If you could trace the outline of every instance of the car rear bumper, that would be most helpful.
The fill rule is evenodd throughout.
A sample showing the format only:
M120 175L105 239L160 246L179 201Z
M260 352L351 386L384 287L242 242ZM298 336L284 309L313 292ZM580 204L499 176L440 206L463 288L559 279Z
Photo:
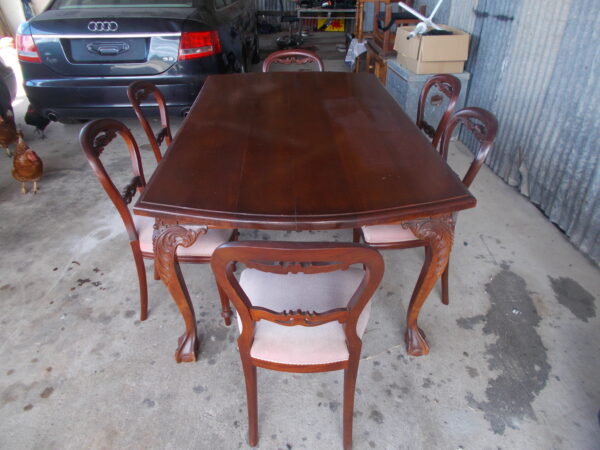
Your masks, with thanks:
M194 76L148 77L110 77L63 78L27 80L24 84L25 91L30 102L41 114L54 120L66 118L91 118L117 116L121 117L134 115L133 110L127 96L127 88L130 83L139 80L146 80L153 83L158 87L165 98L169 112L177 114L187 111L195 99L207 76L203 74Z

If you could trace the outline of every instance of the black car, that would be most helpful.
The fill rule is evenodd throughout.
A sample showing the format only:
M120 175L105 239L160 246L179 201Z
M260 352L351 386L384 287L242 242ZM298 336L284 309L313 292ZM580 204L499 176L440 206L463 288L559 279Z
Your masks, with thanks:
M0 56L0 116L3 118L7 110L12 110L12 103L15 98L17 90L16 80L15 75L11 67L7 66Z
M43 13L20 26L17 37L17 50L23 74L25 91L30 102L37 111L52 120L130 115L132 111L126 93L127 86L134 80L147 80L158 86L165 97L170 111L185 114L193 102L208 75L221 73L245 71L250 61L258 59L258 44L254 0L53 0Z

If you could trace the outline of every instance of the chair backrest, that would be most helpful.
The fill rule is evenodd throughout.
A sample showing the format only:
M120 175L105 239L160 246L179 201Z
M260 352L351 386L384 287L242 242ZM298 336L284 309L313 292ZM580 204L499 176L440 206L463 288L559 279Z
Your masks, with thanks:
M146 184L139 151L136 141L128 128L122 123L114 119L99 119L88 123L82 129L79 137L82 148L94 172L121 216L128 233L130 241L138 240L138 235L128 206L137 192L142 192ZM105 149L118 135L125 141L128 149L132 167L133 177L128 185L120 193L113 182L100 158Z
M127 93L128 97L138 119L148 139L158 163L162 157L160 147L164 141L168 147L171 143L172 137L166 103L162 94L158 88L150 82L146 81L135 81L128 86ZM156 135L154 133L142 110L141 103L149 97L152 94L157 104L160 116L161 128Z
M416 122L417 126L425 132L432 140L433 146L437 148L444 129L454 109L461 90L461 83L459 79L452 75L446 74L440 74L432 77L424 84L420 95L417 112ZM436 128L424 121L425 107L430 91L434 86L441 93L448 98L448 103L445 111Z
M212 269L218 284L226 293L235 306L242 323L242 332L238 342L241 350L249 350L253 341L254 322L265 320L285 326L316 326L335 321L345 324L346 337L350 351L360 350L361 341L357 334L356 327L360 314L376 290L382 278L384 269L383 259L377 250L361 244L339 243L240 241L223 244L214 251L211 261ZM234 273L236 263L241 263L248 268L283 275L294 273L314 274L348 269L352 265L359 264L364 270L364 276L356 291L349 300L346 308L340 308L321 312L297 310L283 311L276 311L254 306L240 285Z
M498 124L496 117L488 111L484 109L476 107L467 107L456 112L449 120L443 132L441 139L440 152L445 161L447 159L449 144L451 138L454 130L459 124L463 124L467 130L469 130L478 143L478 147L475 153L475 157L463 179L466 188L470 186L490 151L497 134Z
M287 65L292 64L300 64L315 63L319 72L324 72L324 67L323 62L319 56L315 53L307 50L297 49L291 49L287 50L282 50L274 52L268 55L266 59L263 61L262 72L268 72L270 65L274 63Z

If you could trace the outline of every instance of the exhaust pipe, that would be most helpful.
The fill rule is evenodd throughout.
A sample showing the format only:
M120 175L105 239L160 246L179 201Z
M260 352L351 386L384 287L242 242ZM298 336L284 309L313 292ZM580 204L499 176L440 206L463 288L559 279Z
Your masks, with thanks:
M54 122L55 122L59 119L58 118L56 114L57 113L52 112L48 112L47 115L48 119L49 119Z

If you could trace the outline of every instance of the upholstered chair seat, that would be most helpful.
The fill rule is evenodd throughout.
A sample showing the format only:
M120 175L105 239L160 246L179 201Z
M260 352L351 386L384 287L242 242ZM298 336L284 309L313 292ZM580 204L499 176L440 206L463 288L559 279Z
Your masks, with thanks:
M407 242L419 240L410 229L405 229L399 224L391 224L389 225L380 225L366 226L362 227L362 232L365 242L369 244L376 243L384 243Z
M352 268L345 271L311 274L275 274L248 268L242 272L240 278L240 285L254 306L266 308L277 311L301 309L307 311L323 312L337 308L345 308L352 295L357 289L364 275L364 270ZM290 327L263 320L255 323L254 340L251 349L251 356L261 360L285 364L304 365L323 364L348 360L349 356L343 324L336 322L329 322L322 325L311 327L296 326ZM369 318L371 303L368 302L357 321L357 334L359 338L363 335ZM238 324L242 332L242 323L238 316Z

